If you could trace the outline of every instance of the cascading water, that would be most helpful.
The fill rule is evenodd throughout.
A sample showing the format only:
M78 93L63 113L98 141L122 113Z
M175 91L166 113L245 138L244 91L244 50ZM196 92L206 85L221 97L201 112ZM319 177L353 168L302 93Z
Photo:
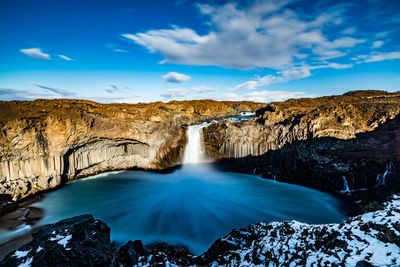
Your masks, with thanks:
M385 172L381 175L382 174L378 174L376 179L376 183L375 187L382 186L386 186L386 179L388 174L393 174L391 173L395 172L395 164L394 166L393 162L390 162L386 164L386 168Z
M183 164L197 164L205 161L204 152L203 148L202 147L202 140L201 135L202 129L209 126L211 124L206 122L198 125L192 125L188 126L187 133L186 131L187 143L184 151Z
M342 193L349 193L347 194L351 193L351 191L348 185L348 184L347 180L345 176L342 176L342 178L344 185L344 190L342 190Z

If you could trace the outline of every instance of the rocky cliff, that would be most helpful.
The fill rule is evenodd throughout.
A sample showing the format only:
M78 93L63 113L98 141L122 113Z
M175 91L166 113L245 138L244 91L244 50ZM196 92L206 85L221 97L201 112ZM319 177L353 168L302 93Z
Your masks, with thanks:
M38 100L34 101L22 101L0 102L0 194L9 195L15 200L22 198L39 191L59 186L69 179L93 174L104 171L130 168L161 169L178 164L185 141L185 125L220 117L236 115L242 111L259 109L262 105L250 102L221 102L205 100L195 101L174 101L167 103L158 102L146 104L101 104L89 101L77 100Z
M378 195L386 196L400 190L400 93L389 93L382 91L356 91L337 96L290 100L283 102L269 104L257 111L255 119L238 123L222 121L207 128L203 131L205 147L214 158L225 159L220 161L237 170L260 174L264 177L292 183L301 184L332 192L341 191L345 194L363 194L374 199Z

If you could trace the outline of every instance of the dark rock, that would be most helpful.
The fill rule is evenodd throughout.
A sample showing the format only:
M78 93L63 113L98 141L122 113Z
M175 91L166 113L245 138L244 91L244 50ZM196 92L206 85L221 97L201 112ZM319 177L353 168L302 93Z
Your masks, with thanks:
M368 262L363 260L364 261L359 261L357 262L355 267L373 267L373 265Z
M101 221L94 219L92 215L82 215L60 221L54 224L46 225L40 228L33 236L33 240L15 251L8 254L0 264L2 266L16 266L30 263L30 266L111 266L114 262L115 252L115 248L110 242L110 229L106 224Z
M210 156L220 160L218 165L231 171L260 174L264 178L303 185L341 195L352 202L362 200L364 204L374 201L384 202L388 196L400 191L400 154L397 148L400 144L400 94L374 91L364 91L340 96L324 97L312 99L293 99L282 102L271 103L257 111L255 119L239 123L223 122L209 126L203 130L204 147ZM345 177L350 189L346 190L343 177ZM358 212L362 212L362 207L358 208Z
M117 262L118 262L124 266L131 266L138 263L138 258L142 255L144 250L143 245L141 240L135 240L134 242L130 241L128 241L125 245L120 248L117 254Z
M139 264L146 265L144 264L149 264L152 266L164 266L168 264L174 264L180 266L186 266L193 265L196 261L197 257L190 254L187 248L181 247L176 247L169 245L165 243L159 243L151 245L145 248L144 249L142 243L139 239L134 242L130 241L122 247L120 249L117 254L116 261L119 264L123 266L131 266Z

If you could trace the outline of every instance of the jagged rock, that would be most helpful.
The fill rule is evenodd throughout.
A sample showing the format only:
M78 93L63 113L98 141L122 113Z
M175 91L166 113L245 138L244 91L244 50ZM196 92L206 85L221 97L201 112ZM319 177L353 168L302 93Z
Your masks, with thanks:
M105 171L132 168L161 169L178 164L185 144L185 125L220 117L236 115L245 110L255 110L263 105L251 102L220 102L207 100L191 101L174 101L167 103L158 102L146 104L101 104L89 101L79 100L59 99L55 100L13 101L8 102L0 101L0 194L11 195L13 202L34 193L59 186L69 179L96 174Z
M251 225L246 228L233 231L225 237L218 240L201 257L205 264L209 264L233 266L249 266L258 264L270 266L373 266L398 266L400 262L400 247L398 243L400 239L400 232L397 224L400 220L400 195L394 195L391 200L385 203L383 210L367 213L347 220L340 224L312 225L301 223L295 221L283 222L262 223ZM368 227L372 224L378 226L380 230ZM388 238L382 238L383 234Z
M357 91L338 96L334 96L311 99L293 99L283 102L272 103L257 111L255 119L238 123L222 121L203 130L204 147L212 157L223 159L221 162L239 171L261 174L265 178L304 185L331 192L344 191L343 175L346 179L351 193L361 195L365 198L384 200L387 196L400 191L400 121L400 93L389 93L382 91ZM393 169L385 174L385 183L376 181L379 174L383 177L388 168L388 163Z
M168 245L165 243L160 243L148 246L144 249L139 246L135 247L131 245L133 244L128 242L125 246L120 249L118 253L120 259L124 259L126 260L117 262L123 265L121 266L135 266L130 264L131 262L136 262L136 266L143 266L147 265L154 266L191 266L195 264L196 260L196 256L191 255L187 249L183 247L179 247ZM127 250L127 246L129 247ZM133 261L130 259L134 259Z
M133 266L139 263L139 259L143 254L144 250L143 245L141 240L135 240L134 242L130 241L129 241L123 246L118 250L117 256L116 258L118 263L122 264L124 266Z
M110 229L104 222L94 219L92 215L82 215L60 221L54 224L46 225L40 228L38 232L33 235L33 240L7 255L0 264L2 266L55 266L111 266L114 262L116 248L110 242Z

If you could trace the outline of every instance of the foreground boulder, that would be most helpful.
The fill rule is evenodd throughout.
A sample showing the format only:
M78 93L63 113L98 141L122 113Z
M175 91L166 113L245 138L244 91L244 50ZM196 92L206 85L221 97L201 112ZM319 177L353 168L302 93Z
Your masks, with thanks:
M33 240L15 251L8 254L0 264L2 266L98 266L108 266L114 263L115 248L110 242L110 229L104 222L94 219L92 215L82 215L60 221L54 224L46 225L40 228L38 232L33 235Z
M263 223L251 225L243 229L236 229L223 238L218 239L206 252L199 256L192 255L187 249L172 246L162 243L144 247L141 241L129 241L117 251L110 242L110 230L103 222L96 220L90 215L84 215L64 220L52 225L48 225L41 228L32 241L6 256L0 266L80 266L217 266L266 266L400 266L400 195L395 195L383 205L382 209L351 218L339 224L311 225L294 221Z

